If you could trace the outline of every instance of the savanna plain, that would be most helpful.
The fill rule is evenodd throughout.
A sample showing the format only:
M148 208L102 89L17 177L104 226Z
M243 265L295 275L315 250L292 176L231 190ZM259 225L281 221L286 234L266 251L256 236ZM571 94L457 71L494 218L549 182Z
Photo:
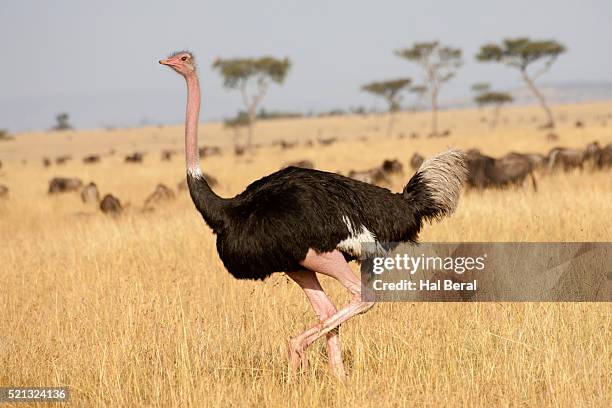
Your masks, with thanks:
M339 383L327 369L324 341L309 348L310 368L293 379L287 374L286 340L317 321L300 289L280 273L263 282L235 281L224 269L216 253L214 236L193 207L186 191L179 191L176 200L143 212L143 202L159 182L175 189L184 176L182 125L148 128L28 133L18 134L13 141L0 142L0 183L10 187L9 196L0 203L0 386L68 386L72 391L70 406L98 407L303 406L531 406L612 407L612 307L607 303L382 303L344 325L340 330L348 379ZM262 145L250 153L236 157L231 146L234 134L215 122L200 127L200 145L220 146L223 154L202 159L203 170L219 179L218 195L233 196L254 180L296 160L309 159L321 170L346 172L379 166L384 159L398 159L404 166L404 176L394 176L390 189L399 192L411 174L409 159L415 151L427 156L451 147L480 149L484 153L498 157L511 151L545 153L555 146L583 148L596 139L602 146L612 142L612 102L554 106L559 140L551 143L536 125L544 120L536 107L513 107L503 110L501 123L493 130L480 119L489 113L483 110L444 111L440 116L441 127L451 130L448 137L428 138L429 113L399 113L392 136L385 136L386 116L377 115L290 119L259 121L255 128L255 142ZM612 172L586 168L567 173L537 174L538 192L527 185L505 190L465 191L454 216L424 228L420 241L612 241ZM84 182L95 181L102 192L115 194L127 208L120 217L110 217L82 203L77 193L47 196L48 182L54 176L80 177ZM348 295L335 281L321 279L338 307L348 301ZM61 166L42 167L42 158L70 154L74 159ZM143 163L124 163L124 156L137 150L145 153ZM169 162L159 159L162 149L176 149L179 153ZM101 163L83 164L82 156L100 153ZM282 140L299 142L295 148L283 149L272 142ZM316 139L336 137L338 142L324 147Z

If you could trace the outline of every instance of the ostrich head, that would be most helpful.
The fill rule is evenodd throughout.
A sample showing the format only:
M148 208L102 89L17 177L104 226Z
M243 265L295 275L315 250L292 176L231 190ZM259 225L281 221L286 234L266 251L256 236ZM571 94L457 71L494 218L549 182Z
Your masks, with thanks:
M186 51L179 51L181 52L176 52L167 58L159 61L160 64L169 66L177 72L185 77L192 74L196 71L195 61L191 53Z

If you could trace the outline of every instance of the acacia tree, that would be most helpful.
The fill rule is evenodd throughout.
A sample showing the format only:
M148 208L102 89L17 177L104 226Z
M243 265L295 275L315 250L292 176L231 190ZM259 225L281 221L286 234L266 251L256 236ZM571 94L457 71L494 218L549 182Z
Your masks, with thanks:
M413 80L409 78L400 78L391 80L370 83L362 86L362 90L385 99L388 105L389 118L387 128L387 136L390 136L394 123L394 118L395 114L400 108L402 97L401 92L409 87Z
M442 45L437 41L416 43L408 48L401 49L394 51L396 55L418 65L425 73L425 84L430 97L432 112L432 136L438 136L438 131L437 113L438 109L438 97L443 84L453 78L457 70L462 64L462 52L460 49Z
M482 107L489 105L493 106L492 118L490 124L491 129L495 128L498 122L502 106L513 101L512 97L509 93L492 91L489 83L477 83L472 86L472 90L476 93L474 100L478 106Z
M491 43L483 45L475 58L481 62L498 62L519 69L522 78L539 102L545 112L547 119L547 123L543 127L550 128L554 128L555 124L552 113L546 102L545 98L537 88L535 84L535 80L547 71L556 60L560 54L564 53L566 49L564 45L554 40L534 40L525 37L513 39L504 39L501 44ZM543 62L543 66L536 73L528 73L528 67L538 61Z
M241 93L244 106L248 116L248 130L247 149L251 148L252 144L253 128L256 120L257 110L268 90L270 83L282 84L286 77L290 68L291 64L288 58L280 59L267 56L259 58L253 58L217 59L213 64L213 69L217 69L223 78L225 87L229 89L239 89ZM255 93L249 96L249 88L255 86Z
M56 117L56 125L52 127L52 130L59 131L72 129L72 127L69 122L69 114L64 112L57 114Z

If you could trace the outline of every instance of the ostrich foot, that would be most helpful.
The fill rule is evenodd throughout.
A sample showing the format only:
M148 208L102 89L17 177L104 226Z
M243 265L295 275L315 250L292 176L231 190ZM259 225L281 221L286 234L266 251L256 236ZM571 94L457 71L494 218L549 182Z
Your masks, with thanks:
M288 346L289 368L292 373L296 372L299 370L304 371L308 369L308 360L305 351L305 349L299 339L293 338L288 341Z

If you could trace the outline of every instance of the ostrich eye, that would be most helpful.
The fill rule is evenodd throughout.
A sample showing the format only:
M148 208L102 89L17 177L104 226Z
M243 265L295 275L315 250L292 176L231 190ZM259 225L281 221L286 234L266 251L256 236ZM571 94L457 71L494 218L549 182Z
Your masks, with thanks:
M185 57L184 55L181 59L181 61L186 61L187 59L186 55Z

